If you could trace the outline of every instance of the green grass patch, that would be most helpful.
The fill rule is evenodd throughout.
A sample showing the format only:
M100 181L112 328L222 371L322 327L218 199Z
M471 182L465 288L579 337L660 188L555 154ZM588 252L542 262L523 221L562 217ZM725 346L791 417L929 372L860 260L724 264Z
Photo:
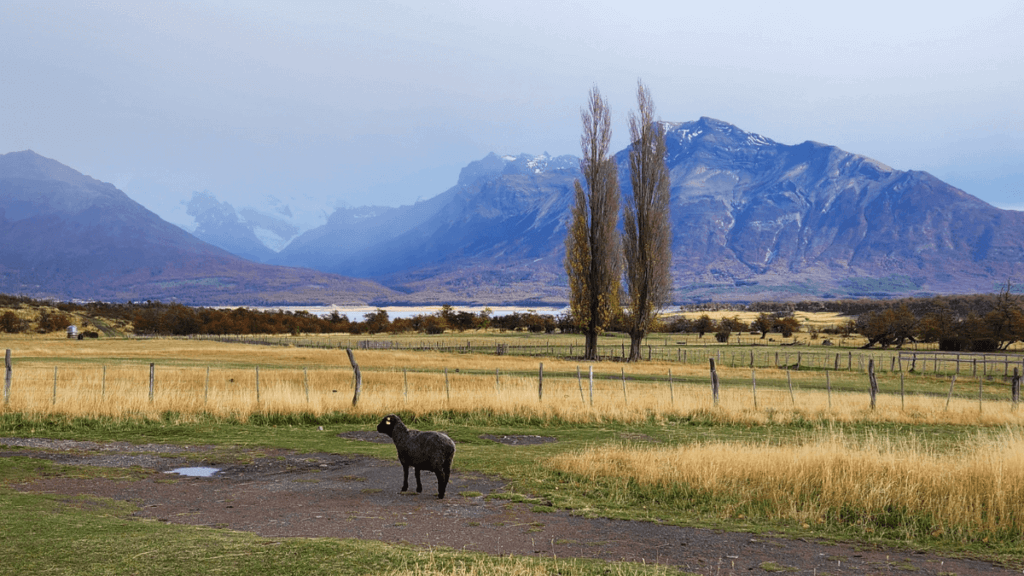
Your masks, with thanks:
M767 572L795 572L799 570L794 567L786 566L773 562L762 562L759 566L761 569Z
M473 566L479 573L512 574L515 566L531 566L537 574L598 575L609 573L647 575L679 573L675 570L632 564L611 564L599 561L514 558L459 552L442 548L427 549L358 540L305 539L265 539L246 533L166 524L156 521L131 518L131 505L102 498L74 498L18 493L0 488L0 535L0 557L4 558L0 574L66 574L73 575L118 574L154 575L181 574L295 575L300 576L362 574L452 573Z

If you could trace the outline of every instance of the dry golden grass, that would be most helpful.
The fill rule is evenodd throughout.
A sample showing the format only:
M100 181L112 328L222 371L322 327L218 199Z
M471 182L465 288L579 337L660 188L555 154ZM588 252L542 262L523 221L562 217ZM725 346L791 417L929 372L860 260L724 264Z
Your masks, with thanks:
M657 361L626 365L618 362L594 362L595 389L591 406L587 364L548 358L419 352L357 350L355 354L364 374L364 393L357 408L351 408L354 379L344 350L234 344L182 339L106 339L77 341L59 337L2 336L0 347L13 349L14 375L8 411L99 416L131 417L171 412L245 418L252 413L308 414L321 415L339 411L371 414L404 411L421 414L443 411L492 413L573 422L617 421L636 422L650 419L696 417L722 423L753 424L807 421L929 423L994 426L1024 422L1024 410L1011 412L1005 384L987 383L985 403L980 413L976 400L953 398L947 411L945 393L949 380L923 375L907 376L907 391L931 392L932 396L907 394L904 407L898 395L898 375L879 373L881 393L876 411L869 410L866 374L856 371L831 372L832 398L824 391L824 373L815 369L791 372L795 403L786 388L787 374L783 369L757 369L757 407L750 386L751 370L720 364L721 402L713 407L707 365ZM154 399L149 403L149 365L156 363ZM538 374L541 361L545 371L543 399L538 399ZM957 391L976 390L977 385L962 379ZM260 369L260 396L257 404L255 367ZM575 375L578 367L582 373L583 398ZM53 367L57 367L56 403L53 392ZM671 390L665 379L671 370L674 385ZM620 378L624 369L627 380L625 393ZM447 391L443 370L448 369Z
M937 536L945 532L955 538L997 533L1024 536L1024 439L1018 426L996 437L981 435L950 452L941 453L926 447L915 438L870 437L858 439L836 432L823 433L808 441L779 446L768 442L713 442L666 448L624 447L600 447L553 457L548 464L555 469L592 478L600 477L632 481L642 486L671 490L685 487L733 502L732 514L741 509L775 518L810 524L843 521L843 511L855 511L858 518L892 524L906 531L906 538L922 536L909 532L927 530ZM905 518L929 519L931 525L923 527Z
M1024 423L1024 410L1012 411L1008 402L987 402L979 413L977 400L954 397L947 408L944 395L908 395L903 404L898 395L880 394L877 410L870 410L867 392L840 392L840 388L866 388L865 375L854 372L832 373L833 393L805 388L823 384L821 372L793 372L794 393L778 386L787 379L783 370L758 370L757 406L749 383L750 370L723 368L719 407L713 404L706 368L655 363L627 367L625 389L621 377L624 366L619 363L596 363L592 402L587 365L581 366L581 380L576 380L576 363L545 360L543 397L538 397L538 360L504 356L495 375L496 358L484 356L360 351L357 355L364 376L360 404L351 407L355 381L344 352L204 344L188 348L188 358L182 357L187 341L164 341L165 349L156 349L153 342L127 341L120 345L121 360L104 359L102 346L75 346L78 362L68 363L51 348L30 351L38 355L17 362L7 411L45 414L56 413L87 417L140 417L170 412L244 419L253 414L327 414L337 412L374 415L398 411L420 415L442 412L499 414L522 418L576 422L639 422L654 419L695 417L725 424L754 425L800 421L928 423L989 426ZM149 397L149 366L144 360L155 362L153 401ZM257 391L253 353L259 353L259 397ZM665 377L672 369L673 385L643 377Z
M836 312L819 312L795 311L792 315L800 321L805 330L811 327L822 329L835 327L837 328L853 317ZM718 310L720 311L696 312L682 312L669 314L665 317L680 316L695 320L705 314L717 322L723 318L730 318L737 317L740 321L749 324L759 316L760 312Z

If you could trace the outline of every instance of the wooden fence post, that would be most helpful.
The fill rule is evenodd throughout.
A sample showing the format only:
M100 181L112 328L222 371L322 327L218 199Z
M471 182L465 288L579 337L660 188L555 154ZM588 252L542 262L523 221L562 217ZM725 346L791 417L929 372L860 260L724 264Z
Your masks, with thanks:
M628 405L628 400L626 390L626 382L624 374L624 368L622 368L621 371L621 376L622 386L624 398L624 403Z
M577 365L577 375L579 391L581 396L581 403L586 404L586 402L582 388L582 384L580 367Z
M499 368L496 368L495 373L495 384L496 394L500 392L500 375Z
M752 386L753 400L755 411L758 409L758 405L756 393L756 374L754 369L751 370L752 380Z
M106 367L104 364L102 368L101 389L101 400L105 399L105 385Z
M155 376L155 364L150 362L149 371L149 401L151 405L154 400Z
M979 413L983 412L982 411L982 402L983 384L983 380L979 378L978 383L978 393Z
M712 356L710 359L709 357L712 389L714 406L718 407L719 401L719 380L716 368L715 360Z
M868 364L868 370L870 386L870 406L873 411L876 407L876 400L878 388L874 368L874 362L873 358L870 358Z
M444 368L445 386L446 396L449 402L450 402L450 387L448 375L447 367Z
M352 405L356 407L361 392L362 384L361 373L358 365L354 357L353 352L350 347L345 349L354 372L355 382L354 396L353 397ZM446 380L446 390L447 388L447 371L445 372Z
M209 380L210 368L211 367L207 367L206 374L204 389L204 405L208 403ZM307 401L308 403L308 398Z
M898 365L899 370L900 374L900 383L901 405L901 410L905 409L904 381L904 375L902 365L902 358L900 357Z
M6 406L9 401L10 403L10 381L13 374L10 365L10 349L3 355L4 378L3 376L3 405Z
M592 364L589 368L589 394L590 404L593 408L594 385L593 374L593 367Z
M55 365L54 370L53 388L52 397L52 405L55 405L56 402L57 386L58 369Z
M1016 410L1020 400L1021 375L1020 375L1017 367L1015 367L1012 382L1011 390L1013 406L1013 409Z
M789 369L787 369L787 382L789 390L791 397L791 402L794 407L795 405L795 399L791 379L791 375Z
M255 366L255 379L256 401L258 405L260 402L260 389L259 370L259 366Z
M956 380L956 375L954 374L952 378L949 390L947 397L947 401L945 406L945 410L948 411L949 406L954 387Z
M407 369L403 366L403 380L404 388L403 386L404 399L407 400L408 398L408 386Z
M669 400L672 404L672 406L676 406L676 394L672 388L672 368L669 368Z
M538 388L538 399L542 401L543 389L543 362L539 363Z

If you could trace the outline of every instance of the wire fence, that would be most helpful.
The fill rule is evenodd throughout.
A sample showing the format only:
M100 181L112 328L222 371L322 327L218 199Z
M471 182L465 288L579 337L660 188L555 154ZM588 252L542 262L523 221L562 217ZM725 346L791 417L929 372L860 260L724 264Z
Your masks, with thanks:
M759 338L751 338L751 344L709 345L696 337L693 342L660 338L648 340L642 347L642 357L647 360L692 365L706 364L713 357L719 366L803 370L857 371L866 374L869 361L874 361L877 371L894 373L903 371L947 376L969 374L974 377L1009 379L1015 367L1024 371L1024 353L974 353L906 350L838 350L842 341L836 344L797 349L793 344L764 345ZM584 351L582 343L562 339L530 342L512 342L483 338L418 340L412 339L383 339L284 337L261 335L238 335L222 336L200 335L188 337L200 340L258 345L312 348L430 352L456 354L480 354L577 359ZM629 347L625 342L597 346L600 360L621 361L628 357Z
M370 407L400 404L443 409L447 406L486 407L504 411L511 405L571 404L581 407L615 412L621 405L643 410L665 410L689 404L694 409L716 408L725 390L734 398L742 397L754 411L772 407L816 409L833 406L833 395L858 395L854 403L874 409L879 393L906 407L909 396L944 400L947 410L952 401L977 400L979 412L985 404L1009 404L1015 412L1019 401L1022 370L1015 366L1007 383L965 374L951 376L948 391L936 389L935 380L899 371L888 374L879 387L875 360L870 358L864 374L851 370L796 370L796 366L764 369L722 365L712 356L704 359L708 370L681 369L654 375L651 371L628 373L625 364L616 371L581 364L573 371L544 369L543 361L533 370L365 367L316 366L299 368L263 367L208 367L129 362L106 365L68 363L50 367L33 360L15 371L9 350L5 358L4 410L43 412L80 410L89 413L165 411L238 413L259 410L320 413L350 409L359 402ZM810 400L808 392L819 394Z

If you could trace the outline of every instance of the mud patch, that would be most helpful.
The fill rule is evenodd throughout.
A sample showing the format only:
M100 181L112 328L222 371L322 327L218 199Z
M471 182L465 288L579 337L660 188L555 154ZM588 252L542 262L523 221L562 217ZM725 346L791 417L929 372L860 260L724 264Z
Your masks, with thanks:
M390 444L394 441L388 436L375 431L351 431L337 434L337 436L342 438L375 443Z
M499 436L486 434L479 437L506 445L535 445L558 442L557 438L535 435L503 435Z
M661 443L661 441L648 435L639 433L620 433L619 437L625 440L633 441L638 442Z

